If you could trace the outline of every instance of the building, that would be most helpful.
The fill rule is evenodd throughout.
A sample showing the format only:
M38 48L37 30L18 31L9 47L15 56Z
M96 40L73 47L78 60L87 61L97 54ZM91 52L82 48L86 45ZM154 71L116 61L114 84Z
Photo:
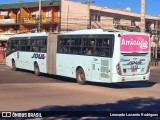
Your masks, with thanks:
M89 24L89 10L90 12L88 5L87 5L84 3L78 2L74 2L66 0L61 0L62 4L61 2L61 27L60 31L63 32L71 31L76 30L83 29L87 29Z
M54 32L58 32L59 25L60 21L60 0L55 2L46 1L42 1L41 14L39 17L39 6L38 2L27 2L11 4L1 4L0 7L0 32L5 33L25 33L29 32L38 31L37 25L38 27L38 21L40 17L41 25L41 31Z
M39 17L39 5L38 2L28 2L9 4L1 4L0 7L0 33L24 33L29 32L38 31L38 26L39 18L40 18L41 27L40 25L41 30L39 31L56 32L60 32L76 30L81 29L91 28L96 29L94 28L113 29L120 29L132 31L140 31L140 14L132 12L129 8L125 9L112 9L104 7L97 6L89 3L78 2L74 2L67 0L58 0L54 1L42 1L40 15ZM155 33L156 29L156 22L158 19L158 17L146 15L146 24L145 28L147 33ZM160 20L158 21L158 25L159 27Z

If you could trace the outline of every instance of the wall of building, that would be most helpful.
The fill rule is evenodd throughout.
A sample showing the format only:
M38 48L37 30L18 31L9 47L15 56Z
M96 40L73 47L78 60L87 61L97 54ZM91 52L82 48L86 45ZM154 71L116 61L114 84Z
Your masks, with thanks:
M74 2L69 1L65 0L62 0L61 7L61 30L62 32L75 30L82 29L87 29L87 28L89 24L89 8L87 4Z
M39 10L39 6L38 6L34 3L29 2L25 4L29 6L21 6L18 8L12 8L12 5L13 4L6 4L7 10L5 7L1 10L0 11L0 32L4 33L8 32L13 33L25 33L30 32L37 31L38 23ZM43 1L42 3L45 5L41 7L41 31L44 32L57 32L58 30L58 26L60 21L59 16L60 18L60 3L51 3L48 1ZM15 3L13 6L15 5L21 4L19 3ZM8 7L11 6L11 8ZM33 4L33 7L32 5ZM55 6L56 5L58 6Z
M90 6L91 12L91 14L100 14L101 16L101 20L100 22L96 21L92 21L92 28L97 28L110 29L114 29L116 25L127 26L125 27L133 28L133 24L132 26L131 21L135 20L135 27L140 28L140 14L132 12L133 11L118 9L112 9L98 6L92 5ZM149 26L150 31L151 30L155 30L155 20L156 20L159 18L155 16L149 16L147 15L145 16L146 20L146 26ZM115 17L121 18L119 19L121 20L117 23L114 22ZM151 24L148 24L149 23Z

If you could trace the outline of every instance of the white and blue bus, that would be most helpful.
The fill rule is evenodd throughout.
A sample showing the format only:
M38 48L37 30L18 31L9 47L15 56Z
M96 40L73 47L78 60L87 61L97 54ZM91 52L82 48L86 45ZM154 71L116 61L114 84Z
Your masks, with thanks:
M88 81L95 82L102 82L106 83L134 81L140 81L149 80L150 74L150 37L144 33L119 31L119 32L111 31L113 32L104 31L101 29L94 29L92 30L82 30L65 33L61 34L47 33L41 33L19 34L15 35L8 40L6 58L6 64L12 67L14 71L18 68L23 69L34 71L36 75L43 73L58 75L73 78L75 78L79 84L84 84Z

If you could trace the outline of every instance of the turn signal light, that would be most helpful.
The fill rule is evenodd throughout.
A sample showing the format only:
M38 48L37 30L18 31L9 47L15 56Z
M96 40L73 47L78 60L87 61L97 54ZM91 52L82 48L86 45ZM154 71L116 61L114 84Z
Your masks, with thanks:
M117 72L120 76L121 74L121 69L120 64L119 62L116 66Z

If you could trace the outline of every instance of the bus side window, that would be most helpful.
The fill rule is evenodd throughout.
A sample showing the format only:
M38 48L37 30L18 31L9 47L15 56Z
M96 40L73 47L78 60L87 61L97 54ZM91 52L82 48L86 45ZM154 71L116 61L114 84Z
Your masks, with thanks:
M104 47L109 47L110 45L110 40L108 39L104 39L103 44Z
M90 46L94 47L95 45L95 41L96 40L93 39L89 40L89 46Z
M103 43L103 47L104 47L102 54L103 52L102 56L111 57L112 56L110 51L111 51L112 46L111 45L111 40L113 39L109 38L106 38L108 39L104 39Z
M12 46L11 49L12 52L15 52L16 50L15 46Z
M93 50L90 48L86 48L86 52L85 50L86 53L84 54L88 55L92 55Z
M36 45L36 41L34 39L31 44L31 51L36 52L38 52L38 47Z
M58 45L57 49L58 47L57 52L62 53L63 53L63 48L64 44L62 39L59 39L58 41Z
M18 41L17 40L13 40L11 44L11 51L14 52L16 51L18 47L17 48L18 44Z
M77 55L82 54L81 51L81 39L77 38L71 38L71 43L69 47L70 47L70 49L69 53L72 54L76 54Z
M96 47L102 47L102 41L103 39L102 38L98 38L96 41Z
M47 50L47 43L46 45L47 41L46 39L42 39L41 41L40 39L40 52L46 52Z
M63 53L68 53L69 52L69 48L65 46L63 46Z
M87 39L85 38L83 38L83 46L88 46L87 43Z

